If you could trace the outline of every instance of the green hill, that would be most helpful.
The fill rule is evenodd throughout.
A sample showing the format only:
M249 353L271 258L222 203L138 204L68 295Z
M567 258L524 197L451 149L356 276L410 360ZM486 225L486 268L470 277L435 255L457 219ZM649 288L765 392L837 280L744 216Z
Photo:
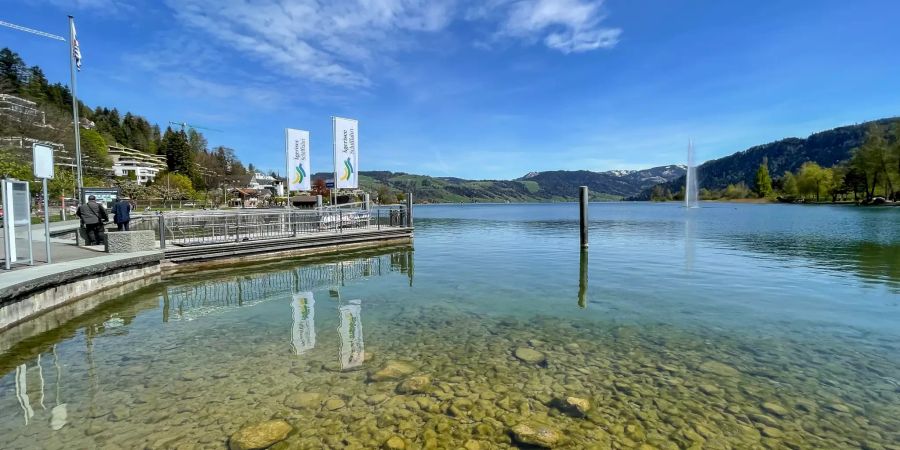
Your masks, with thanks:
M754 186L756 172L764 157L768 159L769 172L775 177L779 177L786 171L796 172L806 161L812 161L823 167L830 167L850 159L854 149L862 144L870 124L876 124L885 128L898 121L900 117L894 117L853 125L840 127L812 134L805 139L792 137L750 148L725 157L705 162L697 168L698 187L712 190L725 189L728 185L742 182L749 186ZM685 184L685 177L683 176L660 185L672 192L679 192ZM652 185L630 199L636 200L650 200Z
M417 202L440 203L503 202L536 202L573 201L577 199L579 185L589 186L592 200L620 200L625 197L638 194L644 188L676 178L684 173L683 166L665 166L639 171L611 171L607 172L571 171L532 172L517 180L469 180L451 177L435 177L388 171L360 171L360 188L370 192L388 192L393 193L412 192ZM330 179L331 173L318 173L313 175L314 179Z

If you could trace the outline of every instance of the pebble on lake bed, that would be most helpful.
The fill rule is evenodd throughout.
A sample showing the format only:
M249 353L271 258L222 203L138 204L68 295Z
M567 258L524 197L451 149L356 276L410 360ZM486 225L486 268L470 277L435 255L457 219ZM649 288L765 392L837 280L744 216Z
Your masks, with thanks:
M229 440L229 450L254 450L267 448L285 439L294 428L284 420L278 419L255 424L245 427L234 433Z
M377 382L384 381L398 380L411 374L416 370L413 366L405 362L394 360L386 362L384 366L375 372L370 372L368 376L369 381Z
M547 358L545 354L531 348L525 347L519 347L515 349L514 354L516 358L527 363L541 365L546 365Z
M736 369L723 363L716 361L706 361L699 366L699 369L704 372L713 374L718 375L724 377L736 377L741 373Z
M552 448L557 445L560 439L560 435L559 431L544 425L535 425L522 423L514 426L510 430L513 438L518 443L546 448Z

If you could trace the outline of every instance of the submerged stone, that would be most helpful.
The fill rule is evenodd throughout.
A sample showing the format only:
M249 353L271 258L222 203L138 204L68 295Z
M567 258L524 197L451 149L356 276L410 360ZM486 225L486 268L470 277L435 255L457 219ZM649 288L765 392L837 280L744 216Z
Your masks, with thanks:
M724 377L736 377L741 373L736 369L723 363L716 361L706 361L699 366L699 369L704 372L713 374L718 375Z
M333 411L343 408L346 404L345 401L337 397L332 397L327 400L324 405L326 410Z
M384 381L398 380L407 376L414 372L415 368L411 365L405 362L394 360L390 360L381 368L374 372L370 372L368 376L369 381L379 382Z
M836 412L846 413L850 413L850 409L847 405L840 403L830 403L825 406L829 409Z
M229 440L229 450L246 450L265 449L280 441L284 440L294 428L285 421L280 419L276 419L263 422L243 428L232 435Z
M289 395L284 402L286 406L295 409L314 409L319 407L322 402L322 398L321 394L312 392L302 392Z
M431 386L431 380L430 376L424 375L419 376L415 376L408 378L400 383L397 387L397 392L403 394L415 394L427 392Z
M557 445L560 439L560 435L559 431L544 425L533 425L520 423L512 427L510 431L514 440L518 443L546 448L552 448Z
M784 407L778 403L770 402L764 402L761 406L763 410L771 414L781 417L788 415L789 411Z
M518 347L514 353L515 357L527 363L532 364L544 365L546 362L546 357L543 353L528 347Z
M551 402L551 406L554 406L562 412L571 416L578 417L585 417L591 407L590 402L586 399L570 396L567 397L555 399Z
M397 436L392 436L384 443L383 448L386 450L402 450L406 448L406 443L401 437Z

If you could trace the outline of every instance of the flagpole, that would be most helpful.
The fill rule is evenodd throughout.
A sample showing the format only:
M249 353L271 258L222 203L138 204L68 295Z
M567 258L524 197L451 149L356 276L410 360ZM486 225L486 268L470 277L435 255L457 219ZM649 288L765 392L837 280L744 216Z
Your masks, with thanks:
M70 49L69 53L70 61L71 83L71 88L73 111L74 130L77 173L77 186L79 190L79 197L83 187L82 168L82 159L80 141L80 132L79 105L76 90L76 75L75 58L74 54L75 50L75 41L76 37L75 32L74 17L70 15L68 17L70 34L69 45Z
M338 171L337 164L337 157L336 153L337 147L336 124L336 116L332 116L332 121L333 155L333 169L334 167L333 175L332 202L332 206L336 206L337 202L337 193L338 179L337 175Z

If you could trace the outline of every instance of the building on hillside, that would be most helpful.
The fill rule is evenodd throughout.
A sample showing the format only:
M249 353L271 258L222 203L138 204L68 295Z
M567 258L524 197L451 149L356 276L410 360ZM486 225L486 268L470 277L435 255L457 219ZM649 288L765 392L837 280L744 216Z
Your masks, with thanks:
M254 208L264 205L271 205L273 194L269 189L237 188L229 190L230 197L227 203L231 207Z
M48 127L45 113L39 109L37 103L26 99L7 94L0 94L0 115L7 117L15 121L29 123L39 127Z
M67 153L64 145L60 143L35 139L21 136L7 136L5 137L0 137L0 148L5 149L12 149L16 150L16 156L29 163L32 161L32 149L34 144L42 144L51 147L54 153L54 164L58 166L75 167L74 158Z
M270 191L272 195L283 196L284 194L284 188L282 180L272 176L259 172L254 172L251 177L247 187L251 189L259 190L266 189Z
M158 173L166 170L167 166L166 157L162 155L155 155L122 146L110 145L108 148L109 156L113 163L112 168L115 176L133 176L136 181L141 184L145 184L154 179Z

